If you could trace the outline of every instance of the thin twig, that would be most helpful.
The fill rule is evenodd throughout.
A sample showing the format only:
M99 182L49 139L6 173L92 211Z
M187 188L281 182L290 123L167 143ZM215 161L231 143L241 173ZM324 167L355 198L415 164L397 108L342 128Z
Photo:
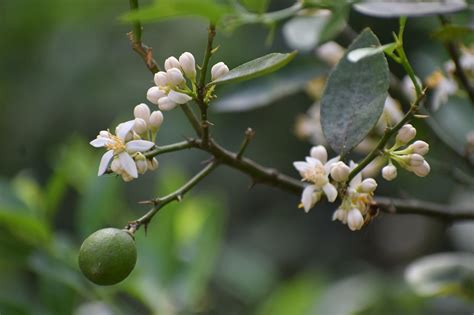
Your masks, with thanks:
M189 140L163 146L157 146L156 148L145 153L145 157L149 158L165 153L173 152L191 148L192 147L193 147L192 141L193 143L194 139L189 139Z
M192 178L185 184L177 190L170 194L166 196L149 201L154 204L154 207L150 209L147 213L138 219L129 223L126 228L133 233L134 232L139 229L139 227L143 225L146 227L147 225L158 211L166 205L171 202L176 201L181 201L185 194L214 170L218 166L218 162L214 160L210 163Z
M255 136L255 131L251 128L249 126L245 132L245 136L243 140L239 150L236 157L237 159L241 159L247 147L250 142Z
M469 80L467 76L462 67L460 60L460 54L458 46L454 41L448 40L445 42L445 46L451 58L455 65L455 74L459 80L464 89L467 93L470 99L472 105L474 106L474 87ZM443 26L446 26L450 24L448 19L440 14L439 18Z

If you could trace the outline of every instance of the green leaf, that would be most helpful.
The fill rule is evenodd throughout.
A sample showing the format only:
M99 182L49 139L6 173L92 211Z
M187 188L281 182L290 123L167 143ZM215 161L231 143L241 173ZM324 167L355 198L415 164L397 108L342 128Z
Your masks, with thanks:
M295 56L297 52L290 53L272 53L245 63L231 70L227 74L212 82L209 84L218 84L234 82L252 79L258 77L274 72L281 68L290 62Z
M391 1L387 0L365 0L354 5L354 9L363 14L384 18L404 16L416 16L431 15L453 13L465 9L467 6L465 0L442 0L424 1L402 0Z
M348 153L351 149L361 142L375 125L383 110L389 84L389 71L386 59L383 53L379 53L354 63L350 62L347 58L349 52L359 48L381 45L370 29L366 29L359 35L349 47L346 53L330 75L322 98L321 113L321 121L324 134L331 147L341 155Z
M158 21L177 17L190 16L194 16L207 19L215 23L219 21L224 15L228 14L231 10L229 6L221 4L217 1L213 0L158 0L153 4L135 11L130 12L122 16L120 20L127 22L132 22L136 21L147 22Z
M470 253L443 253L428 256L417 260L407 267L405 274L405 278L417 294L424 296L449 295L454 295L470 299L474 299L474 255Z
M310 51L320 43L332 38L336 36L345 26L348 13L348 6L340 6L330 14L318 14L294 17L284 24L282 30L284 37L288 45L293 49L304 51Z
M347 59L352 62L358 62L358 61L363 59L377 54L386 51L391 53L396 48L397 44L395 43L390 43L382 46L376 47L369 47L356 49L349 52L347 56Z
M306 62L295 67L286 69L271 75L260 78L250 82L245 82L239 85L229 93L225 94L217 99L213 105L214 110L222 112L237 112L248 111L270 105L276 101L288 96L295 94L303 90L308 82L315 77L328 73L328 68L325 64L313 62L310 63Z

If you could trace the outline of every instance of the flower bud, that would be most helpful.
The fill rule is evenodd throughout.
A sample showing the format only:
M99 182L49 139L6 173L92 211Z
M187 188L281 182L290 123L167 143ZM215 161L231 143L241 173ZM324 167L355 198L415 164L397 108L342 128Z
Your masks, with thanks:
M148 163L146 157L141 153L137 153L134 157L134 158L138 173L140 174L144 174L147 170L147 165Z
M411 169L416 175L420 177L424 177L428 175L430 171L430 166L427 161L422 161L424 162L420 165L412 167Z
M164 118L162 112L160 111L153 111L150 116L149 121L149 126L152 128L156 130L159 129L162 124Z
M409 166L415 167L418 166L422 165L425 160L424 159L422 155L414 153L416 154L410 154L406 157L408 157L408 162Z
M157 169L159 165L158 159L154 158L150 160L147 160L147 168L152 171Z
M166 71L167 71L173 68L177 68L180 69L180 64L178 60L173 56L171 56L165 60L164 66Z
M134 117L136 118L140 118L146 122L147 122L150 116L150 110L148 106L146 104L142 103L134 107Z
M99 133L99 137L102 137L109 138L109 132L105 130L101 130Z
M123 168L122 170L121 164L118 158L114 158L112 161L111 166L111 170L115 173L119 175L121 175L123 172Z
M361 213L358 209L354 208L352 209L351 209L347 215L347 223L349 227L352 231L359 230L361 229L364 224L364 219Z
M364 193L372 193L377 187L377 182L372 178L365 178L361 183L359 187L359 190Z
M404 144L406 144L412 140L416 135L416 129L410 124L405 124L398 132L396 139L397 142Z
M185 82L184 76L180 70L175 68L171 68L166 72L167 74L167 79L168 79L167 83L172 87L178 86Z
M156 86L160 87L161 86L166 86L168 83L168 77L167 72L162 71L158 71L154 76L154 81L156 85Z
M127 173L128 172L123 172L121 175L122 178L125 182L129 182L133 180L134 178Z
M147 129L147 125L146 121L141 118L135 118L134 123L133 130L138 134L142 134L146 132L148 128Z
M179 62L183 71L188 78L193 79L196 77L196 73L195 60L194 56L190 53L188 52L184 52L179 58Z
M154 86L149 89L148 89L146 97L147 97L147 100L154 104L158 104L158 100L162 97L166 96L165 92L160 89L159 87L155 86Z
M325 147L321 145L319 145L311 148L310 152L310 156L314 158L319 160L324 163L327 161L327 157L328 157L327 151Z
M225 63L221 62L220 62L216 64L211 68L211 75L212 81L216 80L229 72L229 69Z
M391 181L397 177L397 169L394 165L390 164L389 164L382 169L382 176L385 180L390 181Z
M350 172L350 168L343 162L339 161L332 166L330 173L331 177L337 182L342 182L346 181Z
M342 209L338 208L333 214L332 219L333 221L338 220L344 223L347 221L347 212Z
M429 144L424 141L418 140L417 140L408 147L413 151L411 152L421 155L425 155L429 150Z
M172 101L166 96L161 98L160 97L158 104L160 110L164 111L168 111L174 109L177 105L178 104Z

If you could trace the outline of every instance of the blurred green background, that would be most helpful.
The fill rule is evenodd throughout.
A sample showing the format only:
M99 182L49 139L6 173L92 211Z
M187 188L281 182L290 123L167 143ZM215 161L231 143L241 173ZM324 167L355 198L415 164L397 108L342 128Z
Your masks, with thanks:
M148 210L136 202L173 191L200 169L207 156L192 150L159 156L160 169L127 184L112 176L96 177L101 152L87 144L98 132L131 118L134 105L145 101L146 90L152 85L152 77L141 60L131 49L126 35L131 26L119 22L118 17L128 10L128 1L92 0L1 0L0 5L0 143L3 153L0 160L0 314L227 314L286 315L321 314L473 314L474 260L467 254L466 262L453 254L447 264L453 268L448 278L427 279L451 285L442 295L420 296L404 279L405 268L416 259L439 252L473 252L474 226L470 223L449 224L423 217L381 215L360 232L354 233L341 224L331 222L333 206L323 203L308 214L297 208L298 197L260 185L249 190L250 178L223 166L202 182L179 203L170 204L155 217L146 235L141 231L137 234L138 264L130 277L115 287L98 287L88 282L77 269L77 251L83 239L98 228L123 226ZM230 149L237 149L246 127L252 127L257 135L247 151L249 157L294 176L292 162L304 158L311 145L294 136L295 117L310 108L313 100L303 92L279 98L270 105L251 111L232 113L212 112L214 137ZM473 203L472 187L453 178L445 165L456 165L466 172L460 159L450 152L424 125L419 125L420 139L431 139L433 170L428 178L418 178L404 173L393 183L380 182L378 194L417 198L444 203ZM162 63L168 56L190 51L201 61L206 39L206 21L198 18L178 18L145 25L144 41L153 48L155 59ZM222 45L213 62L224 60L230 68L272 51L290 51L278 26L272 41L268 42L268 29L261 25L245 25L231 32L219 32L215 42ZM440 25L435 17L425 17L410 21L406 35L409 55L422 78L448 60L443 46L428 35ZM461 143L467 127L474 122L472 108L463 98L455 98L451 106L445 106L435 115L439 123L452 139ZM181 111L165 112L165 121L157 140L159 146L179 141L193 132ZM391 32L397 29L397 21L371 18L350 11L349 22L357 32L370 25L383 43L389 41ZM304 63L323 73L328 70L310 53L302 53L282 74ZM252 99L248 84L238 84L217 90L220 98L235 92ZM276 10L289 6L293 2L272 0L268 10ZM460 22L467 23L473 18L469 13L456 16ZM269 87L257 79L251 87ZM270 86L269 94L278 88ZM393 71L401 76L401 68Z

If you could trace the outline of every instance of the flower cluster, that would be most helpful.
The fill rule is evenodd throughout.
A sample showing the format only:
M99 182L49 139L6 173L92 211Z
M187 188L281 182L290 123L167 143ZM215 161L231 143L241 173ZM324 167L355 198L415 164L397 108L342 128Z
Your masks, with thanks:
M347 225L353 231L361 229L366 222L370 221L372 214L370 210L372 204L374 191L377 187L377 182L372 178L361 179L363 174L359 173L350 181L348 186L342 199L341 205L339 207L333 214L333 221L338 220ZM351 161L350 165L350 169L353 169L358 165Z
M334 202L338 195L338 187L343 193L341 204L334 213L333 220L338 220L348 225L351 230L359 230L371 217L370 207L373 199L373 194L377 186L376 181L372 178L367 178L362 181L362 173L357 174L349 183L345 189L341 189L347 181L350 173L358 164L351 162L349 167L337 157L327 160L328 156L324 146L319 145L312 148L310 152L310 156L306 157L306 161L300 161L294 162L294 166L299 172L303 181L311 183L304 188L301 199L301 206L307 212L325 195L329 202Z
M89 143L95 147L105 147L107 150L101 159L98 172L99 177L109 170L121 176L124 181L130 181L138 177L138 174L143 174L148 170L155 170L158 166L158 161L154 158L149 159L145 157L144 153L153 148L156 145L150 140L154 140L156 132L158 131L163 121L163 114L159 111L155 111L151 113L149 107L145 104L139 104L134 109L134 113L135 119L121 123L115 128L115 135L108 130L102 130L96 138Z
M166 59L164 65L165 71L160 71L155 74L154 79L155 85L147 90L147 99L154 104L158 105L159 109L163 111L173 110L178 105L187 103L196 97L196 66L194 57L190 52L185 52L178 59L173 56ZM212 81L226 74L230 70L222 61L213 66L211 70ZM190 81L191 87L188 86L186 78Z
M419 140L412 142L416 135L416 129L410 124L405 124L398 132L395 143L390 149L385 150L385 154L388 160L388 164L382 170L382 175L384 179L391 181L397 177L397 169L393 162L421 177L424 177L428 175L430 171L430 164L425 160L424 155L428 153L429 149L429 145L426 142Z

